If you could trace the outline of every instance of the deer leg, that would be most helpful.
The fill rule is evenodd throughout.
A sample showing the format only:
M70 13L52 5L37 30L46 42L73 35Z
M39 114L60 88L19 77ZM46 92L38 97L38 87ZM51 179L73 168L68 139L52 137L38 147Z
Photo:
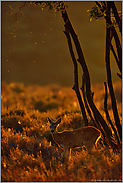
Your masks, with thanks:
M68 152L70 152L68 148L64 147L63 154L62 152L61 156L66 158L68 154Z
M89 154L91 153L92 146L93 145L89 143L91 142L88 142L84 143L87 150L88 150Z
M71 149L69 149L69 156L71 159Z
M66 163L67 161L67 157L69 150L69 149L64 147L63 153L61 154L62 158L62 163Z

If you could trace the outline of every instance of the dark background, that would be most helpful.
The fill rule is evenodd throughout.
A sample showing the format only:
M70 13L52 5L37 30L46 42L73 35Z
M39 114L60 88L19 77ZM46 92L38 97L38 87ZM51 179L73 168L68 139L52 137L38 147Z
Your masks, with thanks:
M55 83L65 86L65 85L69 86L73 84L73 65L68 48L66 38L63 32L64 28L64 23L61 16L61 13L57 13L54 17L54 13L45 9L43 10L38 6L30 5L30 7L28 3L21 9L24 15L22 17L20 13L15 14L16 11L19 12L19 10L15 8L25 3L23 2L11 2L1 1L2 19L2 81L11 82L22 82L25 84L37 84L44 85L48 84ZM69 6L68 14L76 32L78 34L90 73L91 77L92 84L102 83L106 80L105 61L105 20L101 20L95 21L90 22L88 16L87 9L91 9L91 7L96 3L92 2L86 2L66 2ZM119 70L111 53L111 62L113 81L118 81L119 79L116 74ZM118 9L121 10L121 2L116 2ZM16 39L14 40L13 36L16 36ZM81 74L79 76L81 82ZM10 4L14 11L9 6ZM81 73L81 68L79 68L80 73ZM12 15L7 13L14 13ZM15 21L18 20L18 23Z

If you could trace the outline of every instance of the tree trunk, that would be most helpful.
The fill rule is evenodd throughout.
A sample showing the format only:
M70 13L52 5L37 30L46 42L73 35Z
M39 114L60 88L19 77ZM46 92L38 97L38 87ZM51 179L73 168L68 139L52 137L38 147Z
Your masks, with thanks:
M83 53L79 42L77 34L75 32L69 19L66 11L65 11L63 12L62 13L62 17L65 23L65 25L68 29L69 30L75 45L78 55L79 58L78 61L81 65L84 73L86 84L86 91L87 99L91 109L93 112L96 122L101 128L102 131L103 129L103 135L104 133L107 137L111 145L112 145L112 140L111 138L112 134L111 129L110 129L105 121L98 110L93 102L91 92L91 85L89 72L87 67Z
M120 123L119 115L118 114L116 101L114 92L112 82L111 72L110 65L110 48L111 44L110 33L110 27L107 27L106 30L106 55L105 60L106 64L107 78L109 89L110 94L111 98L112 106L114 117L118 132L120 139L121 142L122 140L122 131ZM111 3L107 2L107 11L106 15L107 13L106 20L106 24L107 26L110 18L110 8L109 4Z

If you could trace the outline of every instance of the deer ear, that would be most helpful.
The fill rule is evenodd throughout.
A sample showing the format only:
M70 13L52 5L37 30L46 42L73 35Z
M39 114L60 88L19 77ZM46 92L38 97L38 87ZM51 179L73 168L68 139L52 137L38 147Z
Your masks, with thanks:
M61 123L61 118L59 118L56 123L58 124Z
M52 122L50 118L48 116L47 118L48 122L51 123Z

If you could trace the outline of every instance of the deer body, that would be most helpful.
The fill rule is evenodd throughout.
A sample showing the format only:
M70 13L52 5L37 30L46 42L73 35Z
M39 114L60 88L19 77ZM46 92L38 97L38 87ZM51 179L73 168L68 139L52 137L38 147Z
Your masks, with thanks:
M55 124L49 117L48 120L50 123L50 128L53 140L57 143L59 147L63 149L63 153L62 155L66 157L68 152L73 148L81 147L81 146L85 145L89 152L91 150L92 146L97 144L97 142L101 136L100 131L94 127L90 126L85 127L78 129L77 129L70 131L64 130L66 131L61 132L57 132L56 127L57 129L57 125L61 122L61 117Z

